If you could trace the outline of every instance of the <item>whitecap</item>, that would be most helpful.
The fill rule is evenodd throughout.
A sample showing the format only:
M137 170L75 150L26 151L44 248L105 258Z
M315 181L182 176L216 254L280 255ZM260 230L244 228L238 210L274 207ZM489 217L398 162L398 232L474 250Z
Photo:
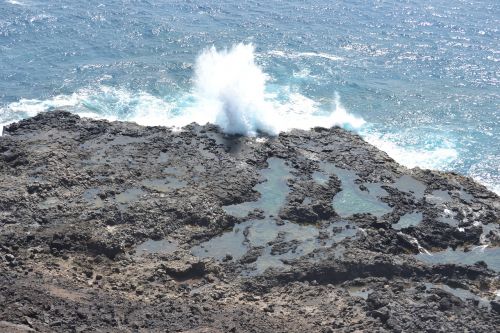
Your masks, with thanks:
M34 116L40 112L47 111L51 109L60 108L65 108L72 107L78 105L81 101L85 99L88 94L88 92L82 90L76 93L69 95L58 95L51 98L45 100L33 99L21 99L17 102L13 102L6 107L1 110L5 112L23 113L29 116Z
M42 13L31 17L29 19L29 23L37 23L42 21L53 22L57 20L57 18L51 15L46 14Z
M196 62L193 89L178 96L157 97L142 91L132 92L126 89L111 87L102 85L92 89L82 89L70 95L58 95L45 100L25 99L10 104L0 110L0 122L10 122L35 115L40 112L58 109L65 109L77 114L114 120L132 121L142 125L160 125L178 128L194 122L201 124L212 123L219 125L226 133L254 136L261 132L273 135L296 128L306 130L318 126L325 127L340 126L353 129L362 127L365 123L363 119L349 113L341 104L339 95L335 94L331 100L320 103L291 89L289 86L272 87L267 84L270 78L255 61L255 50L252 44L238 44L227 50L218 50L214 47L208 48L201 53Z
M384 134L376 132L369 132L361 133L365 140L380 149L384 151L392 158L399 163L409 168L418 167L428 169L436 169L445 170L449 168L450 164L458 159L459 155L458 150L450 143L439 145L432 147L409 146L409 145L399 143L405 140L401 138L407 134L395 133ZM437 139L434 142L442 141Z
M282 87L280 92L271 92L267 84L270 78L255 62L255 54L253 44L239 44L228 50L218 50L214 47L205 50L198 59L195 66L195 86L193 94L195 104L183 112L193 121L203 124L208 122L217 124L227 133L248 135L253 136L260 132L275 135L280 132L295 129L309 129L317 126L330 127L336 125L353 128L358 128L364 124L364 120L348 113L341 103L338 94L332 99L333 108L326 110L313 100L297 92L290 92L288 87Z
M27 4L17 0L5 0L5 2L13 5L24 6L28 5Z
M345 59L342 57L338 56L322 52L314 53L316 52L304 52L296 54L299 57L315 57L324 58L333 61L342 61Z
M283 57L291 59L302 58L310 58L315 57L327 59L333 61L341 61L345 60L343 57L335 55L322 52L286 52L279 50L272 50L266 53L269 55L280 57Z

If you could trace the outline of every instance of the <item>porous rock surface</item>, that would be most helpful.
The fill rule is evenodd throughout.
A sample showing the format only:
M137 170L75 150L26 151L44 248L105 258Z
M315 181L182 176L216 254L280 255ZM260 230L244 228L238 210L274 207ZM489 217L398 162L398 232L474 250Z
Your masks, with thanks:
M164 127L142 127L131 123L90 120L62 111L53 111L7 126L0 140L0 332L377 332L495 332L500 326L498 256L474 263L430 263L420 259L422 254L457 249L466 254L479 246L493 251L499 246L500 197L466 177L450 173L405 168L356 135L339 128L294 131L274 137L253 138L223 135L216 126L190 125L177 132ZM224 257L197 256L196 249L250 221L271 221L284 231L260 246L250 246L240 258L229 250ZM255 190L271 158L283 160L290 173L286 179L288 192L278 214L266 217L266 211L255 209L243 217L231 215L224 207L257 201L262 194ZM373 183L383 190L377 199L389 209L384 214L356 213L341 216L331 201L349 186L333 171L319 183L315 177L325 164L355 173L354 189L369 192ZM317 232L306 248L304 238L291 239L284 236L292 225ZM416 224L395 228L402 215L420 212L422 220ZM137 250L145 242L161 244L154 252ZM331 241L335 234L350 229L350 236ZM277 263L257 269L262 257ZM402 184L401 178L421 187L417 190ZM342 222L347 229L329 227ZM161 246L167 239L169 246Z

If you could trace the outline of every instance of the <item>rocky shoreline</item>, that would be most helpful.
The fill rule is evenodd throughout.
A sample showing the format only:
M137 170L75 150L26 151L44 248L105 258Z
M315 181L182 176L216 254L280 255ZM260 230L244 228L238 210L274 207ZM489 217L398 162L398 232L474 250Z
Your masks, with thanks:
M191 125L177 132L161 127L142 127L131 123L90 120L62 111L53 111L7 126L0 140L0 332L352 332L356 331L495 332L500 326L500 231L500 197L470 179L457 174L405 168L354 134L338 128L285 132L276 137L244 137L223 135L216 126Z

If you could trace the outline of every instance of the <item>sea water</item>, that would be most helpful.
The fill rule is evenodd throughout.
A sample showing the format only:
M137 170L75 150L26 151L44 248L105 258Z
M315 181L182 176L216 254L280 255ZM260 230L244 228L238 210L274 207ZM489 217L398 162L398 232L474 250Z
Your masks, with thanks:
M62 108L84 116L132 121L146 125L182 126L193 121L217 123L227 132L254 135L264 132L274 134L294 128L338 125L356 131L404 165L455 171L471 176L500 194L500 176L499 45L500 7L495 0L471 1L418 0L401 2L361 1L338 2L322 0L300 1L168 1L142 0L78 1L0 0L0 126L34 115L38 112Z

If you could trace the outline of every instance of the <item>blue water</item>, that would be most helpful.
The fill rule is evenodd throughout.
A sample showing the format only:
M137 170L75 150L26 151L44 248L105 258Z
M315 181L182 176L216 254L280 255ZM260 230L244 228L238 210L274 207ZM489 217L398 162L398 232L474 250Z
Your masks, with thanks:
M296 123L315 124L334 110L345 109L346 113L335 114L338 123L355 130L405 165L456 171L473 177L500 194L500 113L499 109L500 5L496 0L472 1L329 1L323 0L301 1L66 1L0 0L0 125L61 106L83 115L135 121L148 124L181 125L189 121L192 109L200 105L199 100L213 102L222 96L224 105L230 105L240 112L263 108L269 115L274 109L283 116L276 121L281 123L289 113L291 128ZM200 61L198 56L213 44L219 49L214 54L239 43L255 45L253 62L265 74L265 103L251 103L261 93L258 73L252 71L252 62L245 71L233 73L238 64L225 70L214 61ZM200 81L195 72L199 67L220 69L209 76L215 81ZM239 87L228 93L221 93L224 87ZM264 128L262 124L246 130L250 132ZM353 118L366 121L353 127ZM212 115L206 118L224 122L219 116ZM214 85L219 90L206 93ZM240 91L252 91L248 97ZM222 63L229 60L222 55Z

